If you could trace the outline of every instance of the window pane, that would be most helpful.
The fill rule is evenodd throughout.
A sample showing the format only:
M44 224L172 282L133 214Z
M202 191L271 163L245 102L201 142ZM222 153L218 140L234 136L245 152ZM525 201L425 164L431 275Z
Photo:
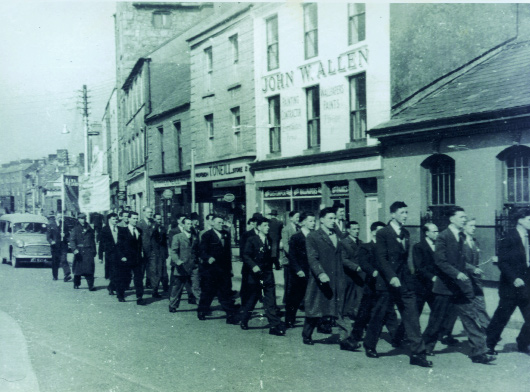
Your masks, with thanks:
M515 178L514 169L508 169L507 172L507 201L510 202L515 202Z

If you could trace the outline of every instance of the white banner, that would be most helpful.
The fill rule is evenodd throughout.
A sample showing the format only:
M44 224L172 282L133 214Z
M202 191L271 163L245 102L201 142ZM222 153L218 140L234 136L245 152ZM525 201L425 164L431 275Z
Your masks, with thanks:
M79 192L79 205L81 212L87 213L94 212L101 212L110 210L110 184L108 175L99 175L97 176L80 177Z

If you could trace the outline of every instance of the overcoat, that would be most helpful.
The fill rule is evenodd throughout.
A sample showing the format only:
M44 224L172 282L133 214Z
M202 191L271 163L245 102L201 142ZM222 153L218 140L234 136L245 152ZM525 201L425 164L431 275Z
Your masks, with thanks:
M308 234L306 241L306 247L309 267L311 272L309 276L308 284L305 297L305 309L306 317L317 317L330 316L337 317L341 316L344 302L345 280L344 270L340 253L339 240L337 237L337 246L334 245L329 235L321 228ZM330 282L325 284L320 283L318 277L321 273L325 273L330 277Z
M183 232L173 236L170 250L172 273L175 276L190 276L197 263L198 242L196 236L192 234L189 239Z
M498 265L501 272L499 287L499 296L507 298L516 298L520 296L530 297L530 268L527 268L525 250L522 240L517 230L513 229L500 241L498 255ZM518 277L525 282L525 286L517 288L512 284Z
M88 223L85 223L85 225L77 224L72 230L70 234L70 239L69 246L74 253L77 249L80 253L75 254L72 269L74 275L93 275L95 271L95 266L94 259L96 255L95 233Z

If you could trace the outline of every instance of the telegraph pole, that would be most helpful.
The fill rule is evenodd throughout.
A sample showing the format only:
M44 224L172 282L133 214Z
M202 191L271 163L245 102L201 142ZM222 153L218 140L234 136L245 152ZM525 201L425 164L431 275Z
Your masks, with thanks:
M88 174L88 131L88 101L87 86L83 85L82 95L83 101L83 111L84 133L84 173L86 177Z

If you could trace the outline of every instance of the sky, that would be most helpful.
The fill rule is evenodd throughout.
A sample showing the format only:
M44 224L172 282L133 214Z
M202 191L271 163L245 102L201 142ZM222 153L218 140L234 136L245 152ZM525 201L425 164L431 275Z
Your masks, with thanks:
M86 83L89 97L90 122L100 122L107 102L114 87L115 75L114 15L116 4L111 1L80 1L76 0L50 1L11 1L0 1L0 164L24 158L37 159L55 153L57 149L67 148L73 154L83 152L83 121L81 108L81 88ZM64 136L62 131L65 124L71 133Z

